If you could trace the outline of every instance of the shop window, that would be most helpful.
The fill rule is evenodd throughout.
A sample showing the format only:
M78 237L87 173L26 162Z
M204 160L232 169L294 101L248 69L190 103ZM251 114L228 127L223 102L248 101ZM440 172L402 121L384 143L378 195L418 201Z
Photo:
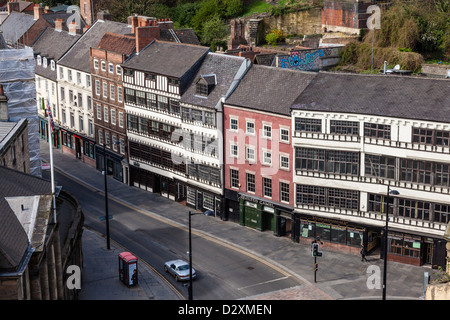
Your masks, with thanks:
M347 245L356 246L361 246L363 243L363 232L362 230L354 229L349 229L351 228L347 229Z

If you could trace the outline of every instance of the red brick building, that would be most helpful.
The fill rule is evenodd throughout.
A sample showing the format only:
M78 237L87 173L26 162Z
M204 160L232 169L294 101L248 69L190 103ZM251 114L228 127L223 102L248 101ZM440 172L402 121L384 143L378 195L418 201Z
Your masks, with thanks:
M106 165L108 173L113 175L115 179L127 183L128 167L122 160L127 159L127 145L126 124L124 104L124 92L122 82L122 70L121 65L129 56L135 52L136 46L136 41L134 36L116 34L107 32L101 39L97 48L90 48L91 75L93 84L92 93L94 108L95 136L97 141L98 147L96 151L96 168L104 171L105 153L107 158Z
M294 167L291 142L291 128L290 105L314 76L314 74L297 71L293 71L257 65L253 65L231 96L225 103L224 107L225 203L225 217L239 223L262 231L271 229L276 236L290 235L292 226L292 214L294 202L294 190L292 180Z

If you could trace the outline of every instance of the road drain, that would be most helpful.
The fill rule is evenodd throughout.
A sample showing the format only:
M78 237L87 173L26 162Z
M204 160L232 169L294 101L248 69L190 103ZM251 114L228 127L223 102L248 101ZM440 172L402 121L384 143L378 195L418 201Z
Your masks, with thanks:
M247 267L248 270L253 270L255 268L253 267Z

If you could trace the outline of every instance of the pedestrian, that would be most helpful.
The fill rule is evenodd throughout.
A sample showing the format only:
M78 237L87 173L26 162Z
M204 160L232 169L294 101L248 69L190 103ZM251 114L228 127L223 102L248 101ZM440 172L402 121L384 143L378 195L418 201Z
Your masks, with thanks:
M367 255L365 248L363 244L361 247L360 255L361 253L361 261L369 261L366 258L366 253Z

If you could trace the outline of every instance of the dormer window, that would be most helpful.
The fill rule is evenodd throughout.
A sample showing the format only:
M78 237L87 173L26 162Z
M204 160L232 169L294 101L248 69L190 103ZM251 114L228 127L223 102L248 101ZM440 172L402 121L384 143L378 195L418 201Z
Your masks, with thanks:
M51 70L53 70L53 72L56 68L56 64L54 60L51 60Z
M40 55L38 55L37 58L37 64L40 66L42 63L42 59Z
M47 59L45 56L43 59L43 65L45 69L47 66Z
M203 75L197 80L196 85L196 94L199 95L204 96L208 96L216 84L216 78L215 74L210 74L208 75Z

